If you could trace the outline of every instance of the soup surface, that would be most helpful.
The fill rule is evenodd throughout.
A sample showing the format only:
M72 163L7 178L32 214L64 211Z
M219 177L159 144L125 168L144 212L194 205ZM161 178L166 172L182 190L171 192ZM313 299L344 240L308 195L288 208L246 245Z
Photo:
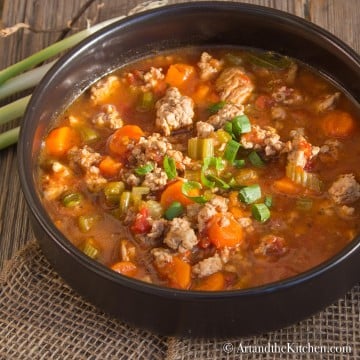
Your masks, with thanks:
M307 67L288 58L246 49L215 48L211 49L186 48L140 60L101 79L78 98L56 121L44 139L39 161L38 183L43 202L55 224L73 244L86 254L116 272L148 282L173 288L212 291L248 288L287 278L308 270L333 256L352 240L359 231L360 166L359 113L355 106L339 89Z

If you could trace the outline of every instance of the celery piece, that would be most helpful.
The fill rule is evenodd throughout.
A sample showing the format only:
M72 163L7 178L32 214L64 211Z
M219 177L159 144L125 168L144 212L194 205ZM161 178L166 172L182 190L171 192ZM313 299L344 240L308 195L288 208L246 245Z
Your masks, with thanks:
M125 184L121 181L115 181L113 182L108 182L105 186L103 190L105 197L106 201L111 203L118 204L120 200L120 196L125 189Z

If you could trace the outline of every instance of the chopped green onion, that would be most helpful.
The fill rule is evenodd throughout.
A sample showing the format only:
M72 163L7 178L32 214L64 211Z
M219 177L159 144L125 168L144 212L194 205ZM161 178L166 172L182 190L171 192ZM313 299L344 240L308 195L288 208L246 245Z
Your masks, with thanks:
M313 200L309 198L301 197L300 198L296 200L296 208L299 210L303 211L307 211L311 210L311 209L313 205Z
M202 168L201 175L201 183L205 186L209 188L213 188L215 186L215 182L212 181L208 179L205 173L206 169L204 165Z
M273 201L272 196L268 195L269 196L265 196L264 203L268 208L271 208L273 204Z
M225 166L224 163L223 159L220 157L206 157L203 162L206 169L209 167L215 167L216 170L219 171L223 170Z
M232 122L228 121L224 124L223 129L224 130L233 137L233 127Z
M106 201L108 202L117 204L120 200L120 196L125 189L125 186L123 182L119 181L115 182L116 181L112 182L108 182L105 186L103 190L105 197Z
M249 118L245 115L239 115L241 116L236 116L231 122L232 126L232 130L237 139L238 138L239 138L241 134L247 133L251 132L251 126Z
M128 191L123 191L120 197L120 202L119 206L120 212L121 214L125 214L129 207L131 198L131 193Z
M207 157L212 157L214 153L214 148L213 139L209 138L204 138L204 139L196 137L188 140L188 156L194 160L201 160Z
M252 165L254 165L256 167L263 167L265 164L261 158L256 151L252 151L248 156L248 158Z
M165 156L163 160L163 164L164 170L169 180L170 180L176 177L177 176L176 165L176 164L174 159L167 156Z
M139 105L137 106L137 110L140 112L146 112L151 110L154 106L155 102L153 93L151 91L147 91L142 94Z
M259 199L261 198L261 189L259 185L258 184L254 184L254 185L247 186L243 188L239 191L239 199L243 202L247 204L253 203Z
M266 205L262 203L258 203L260 204L253 204L251 209L253 217L258 221L260 222L264 222L268 220L270 217L270 211Z
M211 105L208 107L208 111L212 114L215 114L216 113L223 108L226 104L226 102L225 101L222 101L215 103Z
M224 181L218 177L212 174L207 175L207 177L210 181L211 181L218 187L222 189L226 190L230 188L230 185L228 184Z
M65 194L62 198L62 204L66 207L75 207L81 204L83 197L81 193L67 193L69 194Z
M241 168L245 166L245 160L241 159L235 159L232 164L233 166L237 168Z
M167 220L171 220L182 215L184 211L184 207L183 206L180 202L176 201L170 204L170 205L166 210L164 214L164 216Z
M99 215L95 214L96 215L90 214L92 215L83 215L79 216L78 221L78 225L81 232L86 232L90 231L93 226L99 221L100 217Z
M207 202L207 200L205 196L192 196L191 193L194 190L202 189L202 187L200 183L193 181L186 181L188 182L184 182L182 186L182 194L186 196L188 198L192 200L197 203L203 203Z
M93 238L88 238L90 239L86 239L85 243L82 250L84 254L85 254L91 258L94 259L99 255L99 250L96 246L95 242Z
M136 174L141 175L139 176L145 175L150 172L154 169L154 165L150 163L149 163L135 169Z
M241 145L237 142L233 140L229 140L226 145L224 153L224 158L227 160L231 163L233 163L236 157L238 151Z

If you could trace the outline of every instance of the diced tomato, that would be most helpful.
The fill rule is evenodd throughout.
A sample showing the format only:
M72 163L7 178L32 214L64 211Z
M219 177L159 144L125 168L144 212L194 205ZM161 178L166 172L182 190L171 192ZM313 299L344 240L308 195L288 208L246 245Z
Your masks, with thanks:
M137 214L133 224L131 227L132 232L136 234L144 234L148 233L151 229L151 225L149 221L149 211L147 207L142 207Z
M265 110L270 108L274 102L274 101L270 96L266 95L260 95L255 101L255 105L257 109L261 110Z

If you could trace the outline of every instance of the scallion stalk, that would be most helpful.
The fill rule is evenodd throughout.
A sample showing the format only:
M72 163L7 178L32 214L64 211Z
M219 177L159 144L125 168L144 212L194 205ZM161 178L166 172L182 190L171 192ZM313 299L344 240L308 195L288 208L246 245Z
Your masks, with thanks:
M24 113L27 105L30 100L31 96L31 95L24 97L17 100L0 108L0 125L2 125L10 121L22 116Z
M87 37L99 30L114 22L124 18L124 16L120 16L102 22L90 27L51 45L13 65L8 67L0 72L0 84L16 76L21 73L34 67L40 63L72 47Z
M12 129L0 134L0 150L4 149L7 147L17 143L18 137L19 137L20 127L15 127L17 128Z

